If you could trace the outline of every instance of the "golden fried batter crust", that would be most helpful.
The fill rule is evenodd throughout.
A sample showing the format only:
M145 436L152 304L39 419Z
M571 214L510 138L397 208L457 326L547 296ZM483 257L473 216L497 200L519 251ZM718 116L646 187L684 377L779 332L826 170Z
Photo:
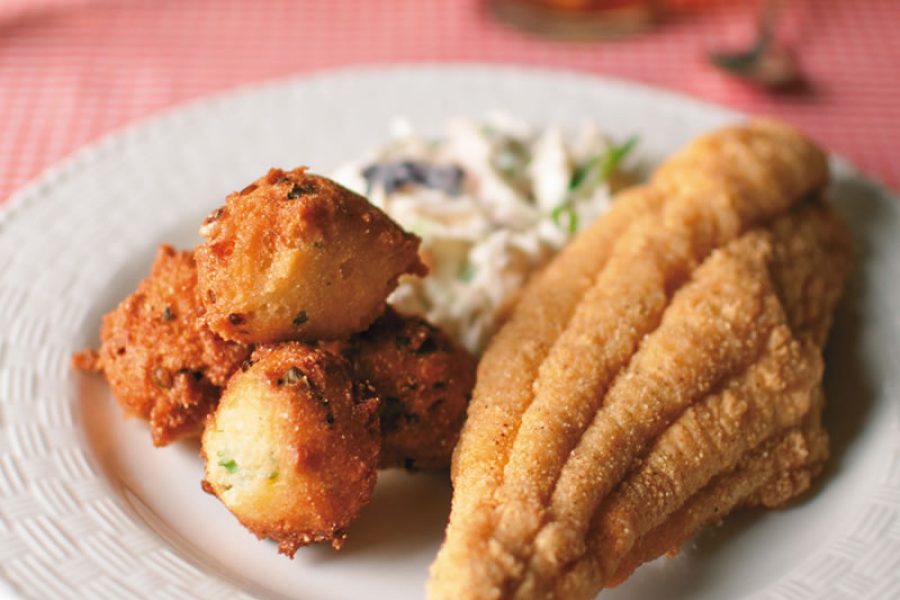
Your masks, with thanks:
M728 252L744 260L760 249L764 269L755 276L766 288L765 296L775 301L774 321L758 354L748 366L717 385L720 390L688 406L663 432L640 436L652 443L644 456L640 451L631 454L639 464L607 498L584 509L592 524L580 557L575 553L559 556L555 567L532 565L551 577L565 570L565 579L555 593L560 597L591 595L599 589L596 582L612 577L624 555L651 528L665 524L667 518L717 475L731 471L760 445L768 444L787 431L798 430L789 451L802 458L811 455L820 463L827 453L826 437L820 426L822 365L821 347L847 271L848 257L844 234L832 216L821 206L805 205L777 220L770 229L749 233L714 254L695 274L693 282L676 295L666 319L684 294L704 277L732 277L735 267L717 259ZM799 476L803 470L773 474L766 488L758 491L765 506L778 506L809 486L809 477ZM591 447L595 460L599 458L601 432L600 421L631 422L604 411L612 407L620 382L632 372L632 365L614 386L577 449ZM566 487L563 474L554 493L554 508L568 504L565 496L579 493L571 483ZM665 323L647 339L638 354L666 335ZM687 345L680 353L685 365L693 363L697 345ZM536 544L551 547L551 526L543 530ZM611 462L625 463L628 455L620 445ZM706 322L691 314L693 326L706 333ZM727 512L717 503L718 513L706 515L709 519L721 519ZM639 416L633 420L643 426L651 419ZM750 502L746 492L738 497L739 502ZM803 467L805 463L794 461L792 469ZM659 399L671 407L672 397Z
M767 440L741 459L732 470L719 475L662 523L641 537L619 565L618 570L608 583L611 587L622 582L639 566L664 554L674 555L682 545L702 527L717 523L732 510L742 505L760 504L769 507L777 507L808 489L812 477L818 474L827 455L827 437L819 422L823 396L819 388L812 396L814 407L805 423ZM574 571L562 585L575 586L575 589L562 587L558 595L569 593L580 595L591 592L581 588L586 580ZM760 493L765 493L769 502L763 503Z
M356 378L369 383L381 401L380 413L382 437L381 468L400 467L411 469L439 469L447 467L462 426L475 378L476 361L466 350L458 346L444 333L419 317L401 315L390 308L367 330L340 344L339 351L350 361Z
M179 252L167 245L161 245L158 251L149 276L140 283L136 291L120 303L117 308L104 316L101 331L101 345L98 352L86 351L73 356L73 364L79 368L103 372L113 393L126 413L149 420L154 445L162 446L188 435L198 434L208 413L213 409L228 378L250 354L245 345L225 341L211 331L202 321L203 308L197 295L195 263L192 252Z
M354 383L348 363L339 356L295 341L257 349L246 369L236 373L228 383L217 409L210 417L202 439L202 454L206 462L204 489L218 496L245 527L261 538L270 538L278 542L280 552L292 557L300 546L326 541L339 549L346 536L346 529L370 499L376 480L380 444L377 412L378 402L366 387Z
M276 168L241 191L227 196L226 205L211 213L200 232L207 240L196 249L200 287L209 326L222 337L247 343L269 343L288 340L342 339L364 329L383 311L385 301L402 273L424 275L427 271L417 255L419 238L400 229L390 218L363 198L328 179L308 173L304 167L287 172Z
M754 231L820 190L828 179L823 152L795 131L775 122L760 121L700 138L661 167L648 186L623 194L609 214L583 234L528 287L509 321L483 357L468 420L454 456L454 499L447 539L432 569L428 592L431 598L588 597L610 581L635 538L634 525L664 518L682 504L657 506L671 463L683 466L674 482L701 486L746 453L731 437L717 463L676 454L681 463L662 453L656 468L643 479L623 484L661 436L678 436L674 423L694 431L682 418L707 419L730 414L720 407L704 416L697 402L731 385L731 392L719 395L739 413L749 408L734 397L762 395L755 413L771 415L763 398L793 403L798 420L810 410L809 395L821 377L820 348L846 269L846 248L834 222L821 207L802 208L771 229ZM813 288L795 283L823 266L832 262L834 276ZM790 264L779 258L800 234L808 234L796 256L810 256L805 265ZM762 418L756 438L783 431L786 424ZM790 364L782 373L781 358ZM532 325L531 340L523 334Z

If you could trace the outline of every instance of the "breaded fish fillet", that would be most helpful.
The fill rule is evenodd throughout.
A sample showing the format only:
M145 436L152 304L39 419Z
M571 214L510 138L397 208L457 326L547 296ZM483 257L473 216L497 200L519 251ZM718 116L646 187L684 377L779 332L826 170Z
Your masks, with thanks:
M529 286L507 325L499 332L482 360L469 416L454 457L454 501L446 541L432 569L428 592L431 598L587 597L610 580L637 539L690 499L689 495L654 508L653 500L665 499L664 476L671 473L679 493L681 478L691 476L697 489L744 457L743 448L728 452L731 442L723 442L723 455L714 465L702 454L677 455L679 438L671 429L685 417L717 420L740 395L756 397L755 385L772 398L796 397L798 420L812 408L808 396L821 378L820 348L843 277L846 251L839 228L821 206L803 206L827 181L827 166L823 152L793 129L770 121L758 121L700 138L661 167L649 185L623 193L610 212L584 233ZM658 467L631 485L630 478L668 433L674 459L661 450ZM828 281L806 284L825 259L838 260ZM793 243L797 255L813 257L798 266L784 258ZM772 400L761 400L759 412L770 416ZM781 421L758 427L783 433ZM708 414L693 408L709 401ZM684 422L688 433L704 427ZM641 522L638 534L628 518ZM741 442L749 453L755 442ZM787 212L776 225L761 230Z
M551 522L538 534L532 567L545 581L566 574L556 593L560 597L590 596L620 568L620 562L642 536L665 523L672 513L691 502L714 477L734 470L763 444L787 443L778 459L794 470L824 461L827 445L820 423L822 363L821 346L848 267L842 231L827 211L818 205L804 205L778 220L771 228L751 232L716 252L696 273L691 282L677 293L658 330L646 338L622 377L618 379L566 466L552 497ZM637 396L654 408L650 411L618 398L635 397L630 378L642 379L634 367L658 343L672 339L668 324L677 314L695 331L708 332L702 315L687 317L674 313L689 292L698 290L706 280L733 278L737 272L749 282L756 280L762 301L771 306L772 325L758 328L765 339L750 364L707 386L714 391L684 408L675 398L687 388L681 370L655 394L651 383ZM808 488L809 479L776 471L767 478L768 490L759 485L746 492L727 486L722 490L745 504L757 490L763 505L776 506ZM585 500L581 482L596 460L605 461L601 471L626 474L614 491L601 500L592 488L593 505ZM712 505L706 512L695 509L693 515L705 514L708 520L721 519L735 504L720 506L722 491L708 494ZM686 367L703 363L693 355L698 346L695 341L680 353L679 362ZM733 261L743 261L763 267L749 278ZM681 529L685 537L665 550L676 547L705 522ZM626 431L608 427L612 423L636 423ZM580 548L564 547L568 540L581 535ZM715 300L725 307L747 307L732 301ZM604 449L617 448L613 458L601 458ZM574 524L585 514L588 527ZM680 411L673 420L666 413L672 409Z

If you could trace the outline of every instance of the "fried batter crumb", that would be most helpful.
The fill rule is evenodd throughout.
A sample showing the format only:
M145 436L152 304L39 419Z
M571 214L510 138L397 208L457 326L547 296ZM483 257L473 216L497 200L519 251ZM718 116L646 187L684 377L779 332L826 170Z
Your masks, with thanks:
M445 334L422 318L402 315L390 308L369 329L334 347L348 359L357 378L370 384L381 400L380 417L383 443L381 457L381 468L400 467L410 470L446 468L464 422L469 399L475 380L476 360L466 350L458 346Z
M346 539L346 529L371 497L376 480L380 442L377 402L366 387L353 382L348 363L341 357L295 341L257 349L253 356L252 365L232 377L202 436L202 455L206 463L203 489L217 496L245 527L261 538L270 538L278 543L280 552L292 557L300 546L327 541L338 550Z
M206 241L196 249L200 284L209 326L224 338L249 343L268 343L290 340L342 339L366 328L379 314L401 274L423 275L427 272L418 255L419 238L404 231L366 199L323 177L311 174L303 167L290 171L275 169L226 200L226 205L210 214L200 231Z
M197 296L195 263L192 252L180 252L167 245L161 245L149 274L135 291L102 319L100 350L86 349L72 356L74 367L91 372L102 372L125 413L149 420L153 443L161 447L181 438L199 433L207 413L215 407L220 392L230 374L250 355L248 346L221 339L202 322L203 308Z

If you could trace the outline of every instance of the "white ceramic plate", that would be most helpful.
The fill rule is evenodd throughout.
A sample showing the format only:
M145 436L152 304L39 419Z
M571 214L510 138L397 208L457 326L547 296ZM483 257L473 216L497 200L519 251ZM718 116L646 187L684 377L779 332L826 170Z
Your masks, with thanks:
M0 575L13 590L28 598L421 598L428 567L439 545L449 506L449 485L444 476L386 473L341 553L318 547L303 549L292 562L242 529L218 501L200 490L201 466L195 443L154 450L143 423L124 420L102 381L70 371L70 352L95 343L100 316L131 290L146 272L157 244L166 240L187 248L196 242L197 222L228 193L272 167L306 163L323 173L384 139L390 117L406 114L417 128L436 133L448 117L504 109L535 123L557 122L574 125L590 117L618 137L638 132L643 155L657 161L695 135L740 116L726 110L656 90L592 77L508 68L468 66L421 66L347 71L278 83L212 99L151 119L78 154L20 193L0 217L0 550ZM662 559L640 569L626 584L601 596L612 599L829 598L900 598L900 320L895 305L900 296L900 205L883 190L837 162L833 197L856 233L860 264L839 316L828 352L828 427L833 433L833 459L811 495L783 511L742 513L694 540L675 560Z

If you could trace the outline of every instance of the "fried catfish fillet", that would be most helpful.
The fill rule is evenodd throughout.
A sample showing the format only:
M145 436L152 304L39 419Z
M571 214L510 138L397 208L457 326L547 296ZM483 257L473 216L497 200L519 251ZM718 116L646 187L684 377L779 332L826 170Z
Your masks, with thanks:
M849 263L844 229L815 198L828 182L827 161L821 150L791 127L772 121L756 121L701 137L662 165L648 185L622 192L610 212L585 231L527 287L509 321L493 340L480 364L473 398L453 463L454 497L447 538L430 572L429 598L587 598L623 577L641 563L673 549L702 526L742 503L779 504L801 490L827 452L818 417L822 368L821 350Z

